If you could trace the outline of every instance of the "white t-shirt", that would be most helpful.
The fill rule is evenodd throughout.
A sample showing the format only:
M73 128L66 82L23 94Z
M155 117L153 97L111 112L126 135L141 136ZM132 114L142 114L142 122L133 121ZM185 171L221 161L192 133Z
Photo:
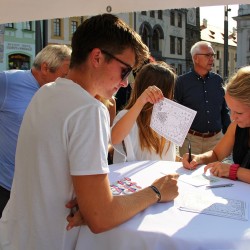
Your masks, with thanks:
M67 79L58 78L55 83L46 84L36 93L26 111L19 135L16 154L16 166L11 196L0 221L0 248L6 250L70 250L74 248L80 227L67 231L66 228L67 223L66 218L69 213L69 209L65 208L65 204L74 197L74 193L71 175L88 175L108 173L107 152L110 135L109 113L106 107L78 85Z
M159 154L157 154L154 152L150 152L147 150L141 150L139 138L139 132L137 123L135 123L130 131L130 132L124 139L124 143L127 153L127 155L124 150L124 146L121 144L113 145L115 150L114 151L113 162L116 163L127 161L154 160L158 160L175 161L176 155L176 148L174 144L172 142L167 142L164 148L163 152L166 152L166 153L162 153L162 159ZM127 110L121 110L114 119L113 126L129 111ZM168 147L169 143L170 143L170 145L168 151L166 151Z

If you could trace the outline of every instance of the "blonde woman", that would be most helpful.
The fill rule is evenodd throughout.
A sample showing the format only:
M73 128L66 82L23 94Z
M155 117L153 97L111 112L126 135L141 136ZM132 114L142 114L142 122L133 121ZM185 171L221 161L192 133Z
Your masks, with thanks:
M186 169L195 169L200 164L207 164L205 171L209 170L214 176L225 177L234 180L239 180L245 182L250 183L250 66L239 69L238 71L229 81L225 86L225 92L226 90L225 98L228 106L231 112L231 118L232 122L228 128L227 132L214 149L205 153L197 155L192 155L192 160L189 164L187 160L188 155L186 153L183 157L183 164ZM231 154L232 152L234 164L223 163L222 160Z
M164 160L175 161L176 155L176 149L174 144L159 135L150 128L150 123L153 105L165 97L173 100L173 95L176 77L176 75L171 67L164 62L153 62L143 66L136 76L130 99L125 109L119 112L114 120L114 124L111 133L111 141L115 149L114 154L114 163L124 161L149 160Z

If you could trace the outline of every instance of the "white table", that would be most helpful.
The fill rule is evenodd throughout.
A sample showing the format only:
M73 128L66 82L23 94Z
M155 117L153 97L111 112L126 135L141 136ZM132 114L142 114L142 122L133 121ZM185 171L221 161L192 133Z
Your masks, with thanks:
M79 250L129 250L140 250L144 249L151 250L161 250L165 249L174 250L250 250L250 217L248 213L248 221L231 219L217 216L181 211L178 207L178 200L185 194L196 194L200 192L209 196L217 196L246 201L249 205L250 201L250 185L238 181L234 182L234 187L207 189L200 187L195 187L184 182L178 180L179 192L180 194L176 200L168 203L156 204L137 215L127 222L109 231L99 234L93 234L85 225L81 228L76 249ZM196 173L184 169L181 163L161 161L153 162L148 161L146 162L135 162L111 165L110 182L112 183L125 177L129 177L139 185L145 187L151 184L154 179L161 177L165 173L171 173L176 172L181 175L186 174L194 174ZM201 168L197 171L204 171Z

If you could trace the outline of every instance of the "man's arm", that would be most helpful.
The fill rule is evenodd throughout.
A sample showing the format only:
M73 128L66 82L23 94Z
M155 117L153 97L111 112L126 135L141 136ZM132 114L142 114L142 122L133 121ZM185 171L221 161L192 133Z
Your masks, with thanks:
M111 229L128 220L143 210L157 202L158 198L157 194L152 189L148 187L130 195L114 196L112 194L107 174L102 174L100 175L76 176L72 176L75 191L80 212L83 218L84 223L88 225L91 231L95 233L99 233ZM178 194L177 179L179 175L168 175L157 180L152 184L161 192L161 202L167 202L173 200Z
M188 154L183 155L183 166L188 169L194 169L200 164L208 164L212 162L218 161L222 161L227 157L229 156L233 149L235 138L236 123L231 123L226 133L214 148L215 149L209 151L202 154L194 155L192 155L192 160L189 164L188 159Z
M5 73L3 72L1 72L0 75L0 111L2 108L2 106L4 102L7 90L6 77Z
M230 112L228 108L226 102L224 97L221 111L222 128L223 135L224 134L225 134L229 125L230 125L231 121L230 116Z

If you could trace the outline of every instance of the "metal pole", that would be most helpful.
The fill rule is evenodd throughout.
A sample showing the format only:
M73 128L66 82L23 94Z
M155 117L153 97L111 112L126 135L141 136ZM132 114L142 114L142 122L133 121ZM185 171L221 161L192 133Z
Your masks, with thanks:
M41 26L40 19L39 21L35 21L35 52L36 54L41 51L42 47L42 41L41 30Z
M43 48L47 46L48 42L48 20L43 20Z
M224 79L225 81L228 77L228 7L226 4L224 7L225 12L224 19Z

